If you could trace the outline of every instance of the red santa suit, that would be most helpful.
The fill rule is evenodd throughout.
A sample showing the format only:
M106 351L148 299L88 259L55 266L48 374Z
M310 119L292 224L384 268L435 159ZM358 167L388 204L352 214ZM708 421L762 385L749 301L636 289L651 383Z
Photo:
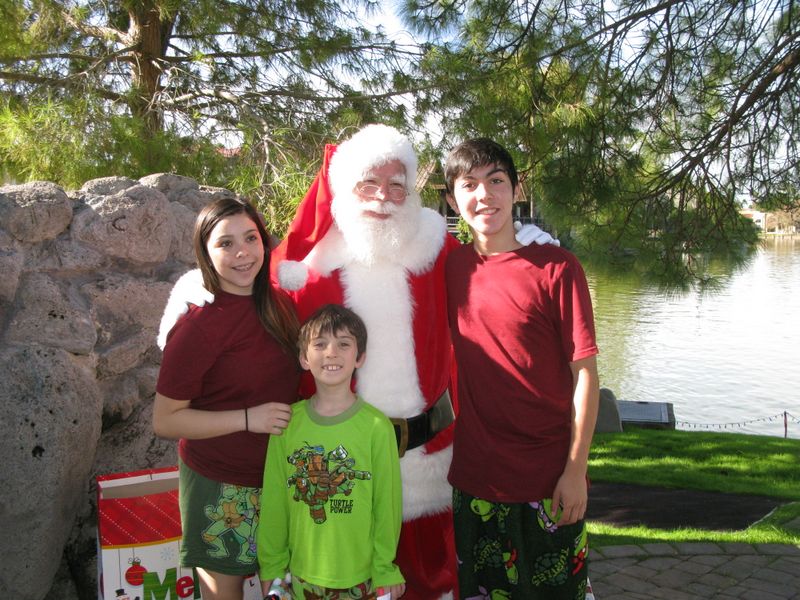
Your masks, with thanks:
M372 125L363 129L338 147L327 145L322 169L300 205L285 240L273 253L274 278L293 296L301 322L320 306L327 303L344 304L360 315L369 330L365 365L356 372L356 392L395 421L398 439L411 444L400 460L403 489L403 521L397 561L407 583L406 599L431 600L449 595L456 582L455 554L452 536L451 489L446 479L452 452L452 426L440 420L442 407L450 408L447 394L451 371L451 346L448 328L444 271L446 253L459 242L447 234L445 220L436 212L421 206L414 186L417 167L417 159L409 140L391 127ZM391 160L400 160L406 169L407 207L414 214L413 234L401 240L394 251L377 256L353 250L351 240L334 220L336 197L354 203L353 188L366 172ZM313 380L306 380L304 395L312 393Z

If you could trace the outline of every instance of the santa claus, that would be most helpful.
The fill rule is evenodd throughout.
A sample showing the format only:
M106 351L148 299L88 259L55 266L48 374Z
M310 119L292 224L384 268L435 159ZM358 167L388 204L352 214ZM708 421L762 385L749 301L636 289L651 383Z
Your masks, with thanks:
M446 315L444 267L447 250L459 242L447 234L445 220L437 212L423 207L416 191L417 157L409 140L391 127L371 124L337 147L327 146L321 171L300 206L286 238L273 254L273 264L278 266L278 283L293 295L301 322L322 304L332 302L346 305L362 317L369 333L366 360L355 376L358 394L393 419L398 439L403 487L403 519L397 562L408 584L405 598L431 600L451 593L456 575L450 506L452 490L446 480L451 457L453 410L448 391L451 363L451 348ZM313 390L305 388L304 397Z
M451 513L451 489L446 479L451 457L453 408L448 390L451 373L451 349L447 318L444 270L447 251L459 243L447 233L444 217L423 205L416 190L417 156L410 141L393 127L369 124L339 146L327 145L321 170L300 205L285 239L272 253L273 277L294 299L301 322L323 303L345 304L363 318L369 333L365 364L356 372L356 392L394 421L400 453L403 494L403 523L396 561L407 581L405 599L422 600L451 597L457 577ZM193 295L200 302L196 292L174 293L161 324L160 340L164 340L182 306ZM549 235L532 227L523 243L553 241ZM313 380L304 381L303 397L313 394Z

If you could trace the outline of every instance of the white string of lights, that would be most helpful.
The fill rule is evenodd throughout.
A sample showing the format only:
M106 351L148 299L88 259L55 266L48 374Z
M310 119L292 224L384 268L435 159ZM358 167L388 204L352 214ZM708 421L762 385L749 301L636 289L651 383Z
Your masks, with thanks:
M720 429L718 430L741 428L757 423L783 421L786 436L789 421L800 424L800 418L793 416L788 411L784 411L774 415L734 422L718 423L702 423L687 421L676 420L676 425L693 429Z

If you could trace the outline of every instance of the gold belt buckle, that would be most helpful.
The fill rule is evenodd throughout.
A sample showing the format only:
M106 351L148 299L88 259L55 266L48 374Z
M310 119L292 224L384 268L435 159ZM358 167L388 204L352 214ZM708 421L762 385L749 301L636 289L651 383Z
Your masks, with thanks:
M400 439L398 442L398 454L401 459L403 457L407 448L409 440L409 432L407 419L401 418L390 418L391 422L400 428Z

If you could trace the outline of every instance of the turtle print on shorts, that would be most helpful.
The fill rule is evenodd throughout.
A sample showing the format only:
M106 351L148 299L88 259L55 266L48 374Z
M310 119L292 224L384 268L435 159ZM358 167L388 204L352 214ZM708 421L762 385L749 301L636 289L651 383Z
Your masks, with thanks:
M560 515L553 511L550 498L528 503L497 503L474 497L454 488L453 504L456 527L456 543L459 566L459 581L460 597L464 600L501 600L507 598L516 598L528 600L584 600L588 568L588 547L585 521L558 528L556 524Z

